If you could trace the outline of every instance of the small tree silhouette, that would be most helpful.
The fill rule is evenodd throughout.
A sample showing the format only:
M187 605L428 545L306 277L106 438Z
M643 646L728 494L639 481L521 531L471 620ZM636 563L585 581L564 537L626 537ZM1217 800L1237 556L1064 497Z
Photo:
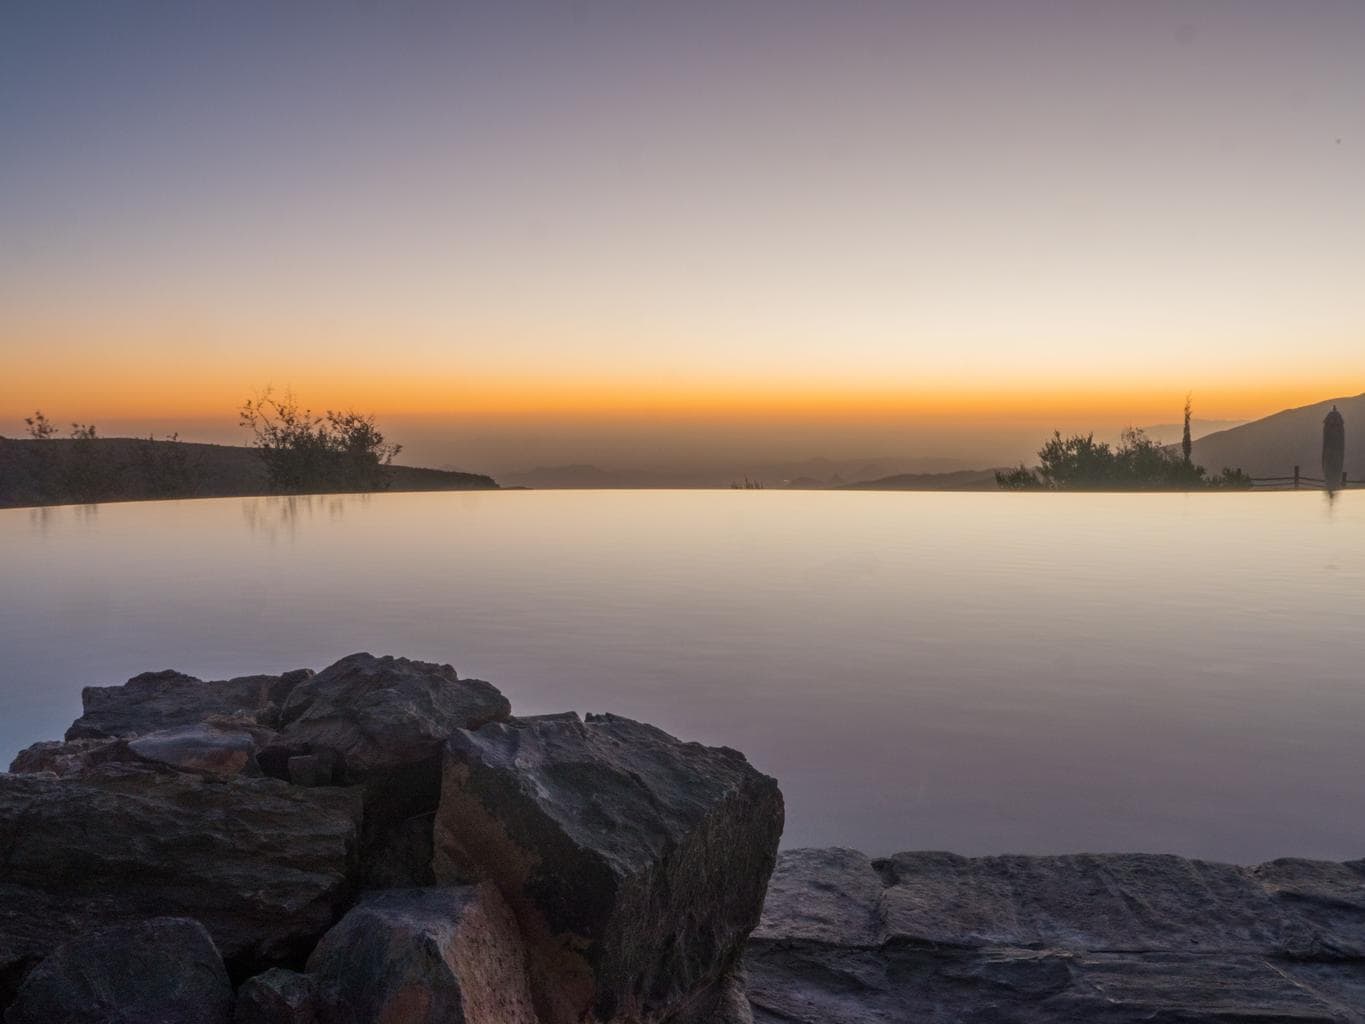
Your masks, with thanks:
M1184 408L1182 441L1181 446L1184 462L1189 465L1192 461L1192 445L1191 422L1192 409L1190 393L1187 393Z
M48 440L57 433L57 427L48 420L41 410L36 410L33 416L25 418L26 429L31 438L38 440Z

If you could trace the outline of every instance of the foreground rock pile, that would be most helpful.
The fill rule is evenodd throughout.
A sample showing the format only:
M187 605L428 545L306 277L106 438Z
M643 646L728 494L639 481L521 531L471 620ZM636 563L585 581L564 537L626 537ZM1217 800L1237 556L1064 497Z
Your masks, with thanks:
M848 849L776 851L784 814L778 786L734 751L681 742L653 727L610 715L513 717L507 700L489 683L458 677L451 667L358 653L324 669L207 683L175 672L144 673L121 686L88 688L66 739L29 746L0 777L0 1002L5 1024L1036 1024L1365 1024L1365 864L1282 860L1248 868L1148 855L965 858L943 853L906 853L875 861Z
M207 683L175 672L147 673L122 686L85 689L84 712L61 741L30 746L0 778L0 1000L6 1024L229 1024L401 1024L446 1021L480 1024L726 1024L750 1019L737 969L748 934L756 926L783 822L778 786L734 751L682 742L652 727L610 715L513 718L507 701L490 683L458 678L450 667L358 653L324 669Z
M756 1024L949 1024L1039 1024L1057 1022L1208 1024L1358 1024L1365 1021L1365 861L1342 864L1287 859L1247 868L1154 855L965 858L946 853L904 853L877 862L851 850L784 851L771 881L761 925L752 935L744 961Z

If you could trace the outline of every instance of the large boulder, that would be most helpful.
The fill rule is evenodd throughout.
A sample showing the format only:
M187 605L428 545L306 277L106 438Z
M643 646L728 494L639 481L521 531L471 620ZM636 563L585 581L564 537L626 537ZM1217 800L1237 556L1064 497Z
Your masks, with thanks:
M508 717L509 701L489 682L459 678L450 666L360 653L343 658L294 689L282 712L282 728L273 748L261 753L267 770L308 785L348 782L363 783L365 794L361 883L368 889L432 884L430 831L440 792L442 746L451 733Z
M140 736L155 731L198 724L213 715L236 716L247 722L272 726L282 705L296 685L313 675L309 670L295 670L279 676L259 675L209 682L171 670L142 673L119 686L87 687L82 690L83 713L65 733L68 740Z
M233 994L223 962L209 934L199 922L181 917L162 917L103 929L78 938L58 948L30 972L5 1016L6 1024L229 1024Z
M216 779L114 763L92 768L72 778L0 774L0 978L17 975L49 951L92 927L172 912L202 921L235 970L300 959L337 917L354 888L360 811L358 793L343 789L303 789L270 779Z
M385 891L371 894L326 934L309 959L308 969L317 993L319 1024L538 1024L527 981L525 953L513 916L494 886L486 883L479 886Z
M1013 1022L1093 1021L1122 1024L1152 1021L1209 1022L1365 1022L1359 997L1365 990L1365 865L1286 861L1248 868L1156 855L967 858L945 853L903 853L876 862L849 850L795 850L782 853L768 891L762 922L751 938L745 958L748 991L758 1024L870 1024L889 1020Z
M480 680L459 678L451 666L359 653L342 659L294 688L282 709L280 745L312 751L324 750L336 753L347 779L364 780L400 767L438 758L445 739L459 728L475 728L510 715L510 703L494 686Z
M584 721L572 714L510 721L454 734L447 745L440 806L435 823L435 874L442 881L491 878L509 900L526 936L538 1009L545 1024L585 1020L666 1021L717 991L741 953L743 941L757 922L783 823L783 801L775 781L753 769L738 751L682 742L654 727L611 715L591 715Z

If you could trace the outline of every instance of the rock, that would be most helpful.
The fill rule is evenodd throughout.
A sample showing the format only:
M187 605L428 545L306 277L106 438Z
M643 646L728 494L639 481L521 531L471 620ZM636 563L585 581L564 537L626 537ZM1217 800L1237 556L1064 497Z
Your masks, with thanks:
M1107 1024L1160 1020L1198 1022L1365 1022L1355 991L1364 991L1365 877L1360 866L1283 860L1252 869L1153 855L967 858L938 853L906 853L875 862L847 850L797 850L780 855L759 925L745 953L748 992L758 1024L868 1024L890 1020L1000 1022L1098 1021Z
M735 970L727 974L716 984L669 1016L669 1024L754 1024L752 1008L747 996L746 985L742 970Z
M456 888L395 890L370 894L326 934L309 959L308 968L316 983L321 1024L434 1024L457 1021L466 1024L537 1024L526 976L525 953L510 910L491 884Z
M325 769L322 759L317 754L290 756L287 760L288 780L295 785L309 787L321 785L330 785L332 781L331 772Z
M233 1018L234 1024L317 1024L316 1007L312 978L283 968L274 968L246 980L238 989Z
M716 985L735 964L745 938L757 921L783 822L782 798L775 781L755 771L738 751L680 742L657 728L610 715L579 717L567 715L489 724L477 730L456 732L447 745L440 806L436 820L434 869L439 881L491 878L509 900L527 938L537 1007L545 1024L584 1020L663 1021Z
M1287 915L1271 894L1244 868L1165 855L1080 855L1053 857L998 856L973 859L942 853L904 853L877 864L888 883L881 900L882 938L962 946L1010 946L1085 951L1101 950L1286 954L1310 945L1309 931L1298 917Z
M283 708L280 743L309 753L325 749L336 752L349 779L359 781L394 768L439 758L443 741L458 728L476 728L488 722L506 718L511 711L507 699L491 684L475 679L459 679L450 666L358 653L342 659L293 689Z
M447 737L460 728L473 728L507 716L511 705L495 687L479 680L459 679L452 667L362 653L345 657L294 689L282 713L283 726L274 748L266 756L267 766L279 761L278 751L289 751L284 763L288 777L302 786L354 781L365 784L365 814L362 833L362 874L367 884L422 884L430 881L430 840L412 836L412 821L429 821L439 800L442 746ZM413 839L426 848L426 863L416 864L404 859L414 851Z
M104 929L76 939L60 947L30 972L4 1019L11 1024L228 1024L232 1003L232 991L224 965L206 929L194 919L163 917Z
M260 774L254 758L258 748L257 739L246 729L200 723L194 725L174 727L146 734L128 741L128 749L140 758L182 771L202 772L222 776L236 775L245 771L251 774Z
M868 857L858 851L842 848L785 850L777 860L775 870L769 882L761 920L753 935L753 939L767 938L834 945L850 948L878 947L883 939L880 905L886 884Z
M1291 908L1296 917L1306 923L1309 935L1288 952L1305 960L1365 960L1365 860L1336 863L1287 858L1272 861L1251 869L1250 874L1280 904Z
M59 777L75 775L100 764L124 762L136 759L130 752L126 741L117 739L83 739L70 741L42 741L31 745L18 753L10 765L9 772L20 774L51 773Z
M241 677L225 681L206 682L173 670L138 674L121 686L87 687L82 690L83 715L66 731L67 740L137 736L174 727L196 725L212 715L237 715L250 722L272 727L280 707L296 685L313 675L309 670L297 670L278 676L261 675Z
M147 766L105 765L66 779L0 774L0 973L20 971L47 952L92 927L171 912L196 918L204 925L236 971L300 959L334 920L355 886L359 794L344 789L303 789L273 780L236 777L223 780L159 771Z
M407 818L383 833L362 855L360 882L363 889L415 888L434 885L436 881L432 870L434 812Z
M322 750L311 753L302 753L303 747L293 747L281 744L276 735L264 743L255 756L263 774L299 785L310 786L343 784L338 757L335 752Z

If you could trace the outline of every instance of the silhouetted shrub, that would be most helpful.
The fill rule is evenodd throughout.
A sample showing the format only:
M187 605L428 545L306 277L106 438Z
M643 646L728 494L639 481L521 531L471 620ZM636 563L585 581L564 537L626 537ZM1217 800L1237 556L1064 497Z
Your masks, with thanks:
M47 440L54 436L57 430L56 426L50 422L40 410L36 410L32 417L26 417L24 422L31 438L38 440Z
M1034 489L1044 489L1044 484L1035 473L1021 464L1017 469L1005 471L996 471L995 476L997 484L1003 489L1019 490Z
M109 466L96 449L96 429L94 425L73 423L70 434L71 442L64 454L61 464L61 477L62 487L66 500L82 503L94 503L109 497L117 472L117 467Z
M384 471L402 447L388 442L377 428L373 415L329 410L319 417L299 405L290 393L277 399L268 388L258 398L245 401L240 410L239 423L253 432L253 444L265 462L270 489L284 493L376 490L387 486L388 476Z
M1208 479L1207 486L1215 488L1238 489L1250 489L1254 486L1252 478L1240 468L1224 467L1219 475Z
M1210 487L1231 488L1251 486L1250 478L1239 469L1225 468L1218 477L1206 478L1204 468L1194 464L1184 456L1149 438L1139 428L1124 431L1118 447L1095 441L1092 434L1065 437L1057 431L1038 452L1039 464L1033 471L1021 465L1015 470L996 472L996 481L1001 488L1015 490L1190 490Z
M178 433L173 433L158 441L152 434L136 443L131 467L140 482L143 495L148 498L169 498L193 496L199 489L199 462L191 456L190 447L178 441Z

